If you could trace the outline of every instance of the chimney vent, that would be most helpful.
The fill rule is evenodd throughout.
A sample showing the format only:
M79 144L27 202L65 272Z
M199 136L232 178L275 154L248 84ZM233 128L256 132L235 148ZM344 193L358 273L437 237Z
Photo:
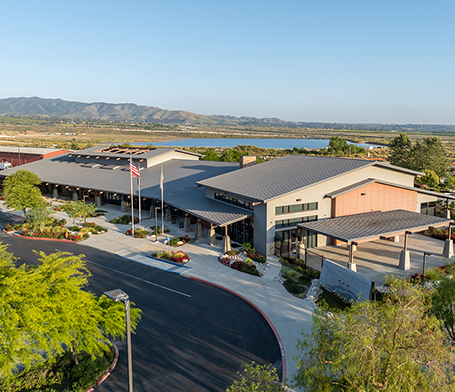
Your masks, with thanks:
M243 155L245 156L240 156L240 169L250 166L255 165L256 163L256 156L255 156Z

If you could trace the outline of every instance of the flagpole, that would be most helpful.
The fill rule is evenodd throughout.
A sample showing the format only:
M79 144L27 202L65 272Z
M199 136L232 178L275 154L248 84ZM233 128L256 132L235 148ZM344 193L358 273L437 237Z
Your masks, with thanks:
M131 205L132 223L132 236L134 237L135 234L134 229L134 212L133 193L133 174L131 170L130 171L130 179L131 197ZM132 163L132 155L130 152L130 166Z
M163 167L161 164L161 176L160 180L161 196L161 204L162 222L162 233L164 236L164 207L163 196L164 182L163 171Z
M139 212L139 225L141 225L141 177L138 177L138 194Z
M141 227L141 178L139 175L138 180L138 194L139 212L139 224ZM138 163L138 171L140 167Z

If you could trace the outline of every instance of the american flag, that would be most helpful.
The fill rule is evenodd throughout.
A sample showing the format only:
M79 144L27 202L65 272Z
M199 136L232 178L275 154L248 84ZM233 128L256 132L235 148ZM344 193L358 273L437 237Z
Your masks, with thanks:
M132 159L130 157L129 170L132 174L133 177L141 177L137 168L133 163Z

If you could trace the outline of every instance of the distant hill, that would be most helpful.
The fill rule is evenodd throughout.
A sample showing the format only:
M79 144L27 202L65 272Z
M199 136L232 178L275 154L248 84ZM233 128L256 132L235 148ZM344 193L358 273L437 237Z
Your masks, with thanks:
M113 104L100 102L86 103L67 101L60 99L45 99L37 97L23 98L12 98L0 99L0 116L8 115L22 117L34 117L38 116L54 118L90 119L120 121L154 123L182 125L209 125L270 126L298 128L342 129L351 130L380 130L402 132L455 132L455 125L425 124L365 124L302 122L287 121L276 118L269 118L241 117L218 115L206 116L184 111L168 110L150 106L141 106L130 103Z

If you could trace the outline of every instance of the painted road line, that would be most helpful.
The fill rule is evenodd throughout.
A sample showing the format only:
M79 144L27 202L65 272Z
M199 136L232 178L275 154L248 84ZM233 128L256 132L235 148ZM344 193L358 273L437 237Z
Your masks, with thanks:
M95 262L86 259L82 259L85 261L92 264L96 265L100 267L125 276L138 280L145 283L174 293L191 298L191 295L166 287L153 282L148 281L130 274L125 273L121 271L111 268ZM61 250L55 249L58 252L62 252Z

